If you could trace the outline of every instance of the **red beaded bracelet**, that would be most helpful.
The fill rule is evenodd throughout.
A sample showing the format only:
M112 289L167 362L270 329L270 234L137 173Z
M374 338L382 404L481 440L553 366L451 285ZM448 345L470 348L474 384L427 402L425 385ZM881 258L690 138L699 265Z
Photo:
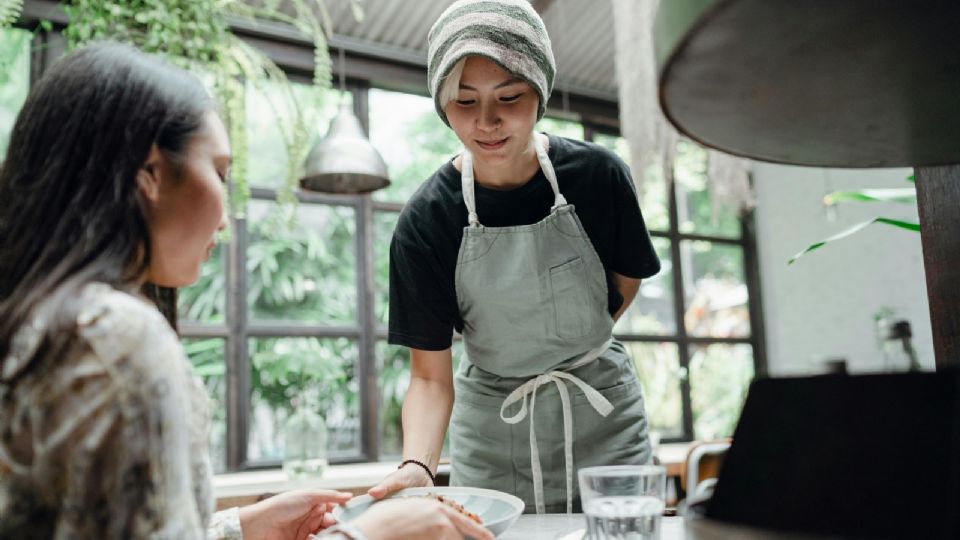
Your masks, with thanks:
M413 459L409 459L402 462L398 467L398 469L402 469L405 465L410 464L415 464L419 466L424 469L430 478L433 486L437 486L436 478L428 466L424 463L420 461Z

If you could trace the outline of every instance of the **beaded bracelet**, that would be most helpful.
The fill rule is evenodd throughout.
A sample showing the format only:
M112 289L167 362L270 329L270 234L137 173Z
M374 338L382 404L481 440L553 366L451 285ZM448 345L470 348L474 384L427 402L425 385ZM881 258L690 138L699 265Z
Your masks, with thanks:
M414 464L419 466L424 469L430 478L433 486L437 485L436 477L435 476L430 469L426 464L420 461L413 459L409 459L402 462L398 467L398 469L402 469L405 465L410 464Z

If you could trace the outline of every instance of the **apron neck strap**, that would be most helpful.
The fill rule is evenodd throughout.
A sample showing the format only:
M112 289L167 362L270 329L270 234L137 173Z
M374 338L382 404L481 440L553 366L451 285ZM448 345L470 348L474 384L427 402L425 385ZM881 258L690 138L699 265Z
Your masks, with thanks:
M475 179L473 165L473 156L471 152L465 149L462 154L462 189L464 201L468 211L468 219L471 227L481 227L476 210L475 185ZM534 145L538 161L548 181L555 196L555 201L551 211L555 210L559 207L567 204L566 200L560 192L556 175L554 168L548 156L545 144L534 132Z

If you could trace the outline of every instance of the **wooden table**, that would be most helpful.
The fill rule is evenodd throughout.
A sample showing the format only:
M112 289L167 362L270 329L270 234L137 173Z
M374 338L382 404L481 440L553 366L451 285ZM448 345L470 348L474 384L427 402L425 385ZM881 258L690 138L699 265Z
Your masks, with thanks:
M583 514L558 514L530 515L526 514L521 516L511 528L498 538L498 540L554 540L561 539L574 532L584 530L586 526ZM683 517L662 517L660 540L685 540Z
M824 537L818 537L773 531L735 525L704 519L689 520L678 516L662 518L660 540L824 540ZM581 536L574 533L585 530L584 514L546 514L544 515L522 515L512 527L498 538L498 540L574 540L581 540Z

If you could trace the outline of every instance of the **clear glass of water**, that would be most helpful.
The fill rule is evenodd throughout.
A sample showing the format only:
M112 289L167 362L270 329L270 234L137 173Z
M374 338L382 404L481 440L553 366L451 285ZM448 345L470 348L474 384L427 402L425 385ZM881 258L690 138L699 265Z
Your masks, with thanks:
M659 540L661 519L665 506L665 493L666 471L663 466L607 466L583 468L578 471L581 500L587 523L587 538L594 540Z

